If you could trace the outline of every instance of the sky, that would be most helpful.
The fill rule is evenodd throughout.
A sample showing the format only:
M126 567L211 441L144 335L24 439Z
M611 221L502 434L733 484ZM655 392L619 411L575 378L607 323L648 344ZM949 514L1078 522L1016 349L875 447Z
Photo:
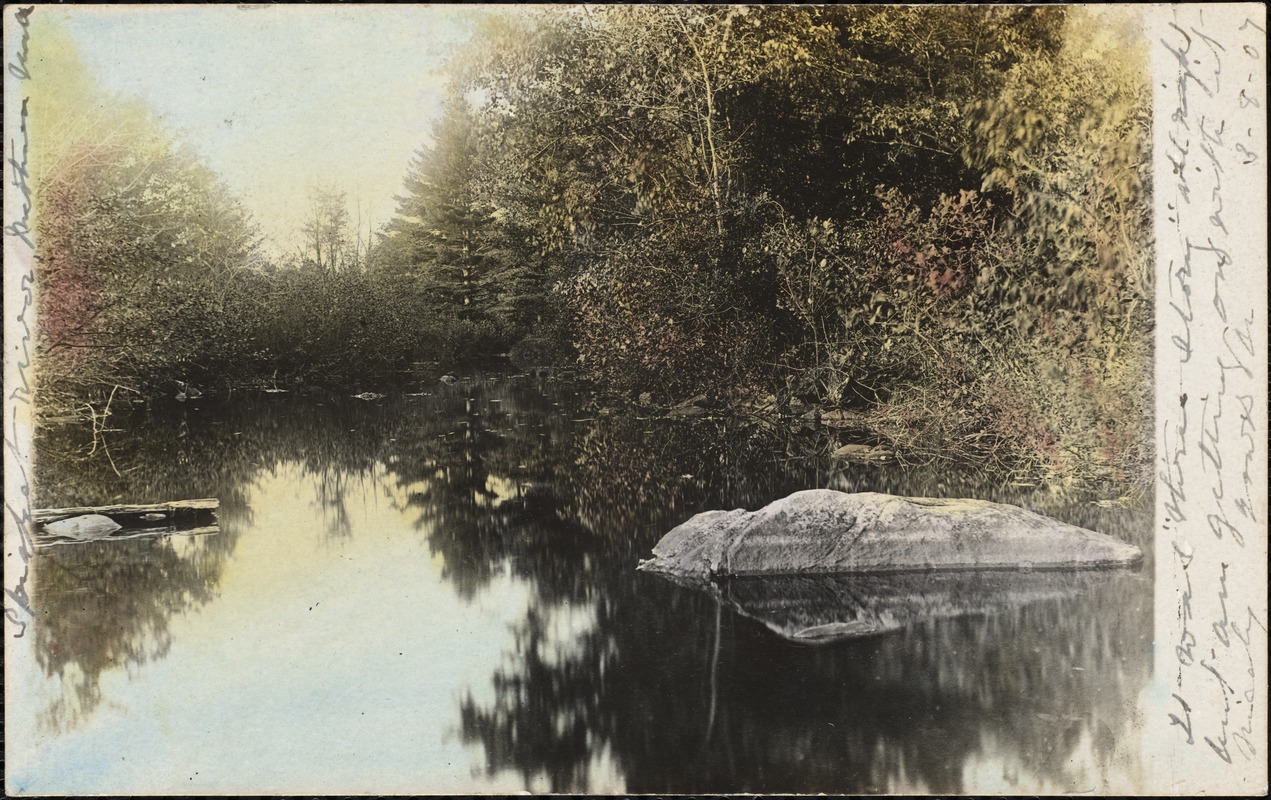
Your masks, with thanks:
M83 59L107 90L143 100L187 143L193 145L249 209L267 236L267 248L276 255L296 250L308 186L332 185L348 194L350 216L364 232L389 220L413 151L425 143L445 95L445 63L449 54L472 37L478 16L507 12L509 7L438 5L227 5L39 6L37 13L59 21L75 42Z
M145 101L183 141L193 145L251 210L274 253L293 252L308 186L330 184L347 193L351 216L377 227L390 218L412 153L425 143L445 94L444 66L449 53L472 36L476 17L496 9L449 6L221 6L120 6L40 7L38 12L58 19L78 46L81 56L107 90Z

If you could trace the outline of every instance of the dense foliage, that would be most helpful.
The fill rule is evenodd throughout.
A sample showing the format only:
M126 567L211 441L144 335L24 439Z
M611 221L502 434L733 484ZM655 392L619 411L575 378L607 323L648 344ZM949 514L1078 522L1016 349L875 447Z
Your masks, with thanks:
M634 401L673 403L699 394L735 406L766 397L869 410L879 431L915 458L989 457L1048 481L1143 478L1151 315L1147 89L1141 57L1114 15L1062 7L602 6L540 9L491 20L452 66L451 100L406 175L397 215L372 243L350 234L342 195L330 188L311 194L300 254L288 263L264 263L246 215L207 172L136 111L104 139L87 124L49 159L39 201L45 392L89 400L121 386L148 395L172 380L235 386L264 380L349 385L397 378L428 360L446 364L508 350L521 363L576 365L604 391Z
M1127 50L1116 19L1063 8L598 7L494 23L455 71L452 106L413 171L399 222L387 240L401 257L393 265L459 291L465 313L574 347L578 365L608 391L672 402L703 393L734 403L772 392L819 404L871 407L881 430L911 453L937 458L973 453L998 458L1050 479L1141 478L1150 354L1147 89L1139 53ZM508 312L519 301L537 309L548 291L567 311L568 327Z

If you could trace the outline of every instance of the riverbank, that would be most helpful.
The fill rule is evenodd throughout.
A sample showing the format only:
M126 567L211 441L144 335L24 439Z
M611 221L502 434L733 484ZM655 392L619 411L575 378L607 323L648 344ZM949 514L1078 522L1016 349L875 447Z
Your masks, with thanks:
M806 401L789 393L753 395L748 399L729 399L701 394L675 403L656 403L648 391L633 398L603 391L572 366L518 367L504 355L449 369L437 361L417 362L408 370L389 379L374 380L371 376L345 383L288 382L272 378L200 387L174 382L171 390L145 399L132 392L111 392L103 400L40 405L40 426L79 426L96 436L118 428L129 414L178 408L183 405L252 403L266 397L375 403L382 400L391 403L474 387L488 380L528 380L565 387L589 399L578 412L584 418L622 418L637 422L662 421L705 428L718 425L749 427L763 436L816 437L816 444L800 448L798 456L814 462L885 465L892 462L907 468L974 470L1014 486L1045 486L1090 492L1109 499L1143 497L1146 483L1122 477L1075 452L1066 454L1061 475L1047 459L1021 450L1018 443L977 427L946 400L924 393L930 407L912 400L852 408Z

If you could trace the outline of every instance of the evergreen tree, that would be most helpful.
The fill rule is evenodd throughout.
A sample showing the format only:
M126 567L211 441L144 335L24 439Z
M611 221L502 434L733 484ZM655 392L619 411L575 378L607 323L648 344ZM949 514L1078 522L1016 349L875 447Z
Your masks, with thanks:
M433 143L419 150L405 177L406 194L399 196L397 216L387 225L387 242L382 243L381 268L412 280L423 301L436 309L451 311L461 319L478 320L490 318L496 304L499 274L504 263L493 209L479 197L475 176L469 105L463 98L452 98L435 129Z

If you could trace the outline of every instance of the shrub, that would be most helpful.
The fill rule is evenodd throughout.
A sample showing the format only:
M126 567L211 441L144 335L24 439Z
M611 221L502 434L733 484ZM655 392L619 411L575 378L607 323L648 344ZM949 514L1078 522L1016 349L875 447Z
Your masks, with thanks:
M771 358L772 332L769 320L746 305L741 288L741 275L711 252L709 235L695 242L654 238L621 243L563 287L562 292L572 314L579 365L606 388L632 396L648 391L659 401L671 401L701 393L717 395L726 389L740 393L763 382Z

